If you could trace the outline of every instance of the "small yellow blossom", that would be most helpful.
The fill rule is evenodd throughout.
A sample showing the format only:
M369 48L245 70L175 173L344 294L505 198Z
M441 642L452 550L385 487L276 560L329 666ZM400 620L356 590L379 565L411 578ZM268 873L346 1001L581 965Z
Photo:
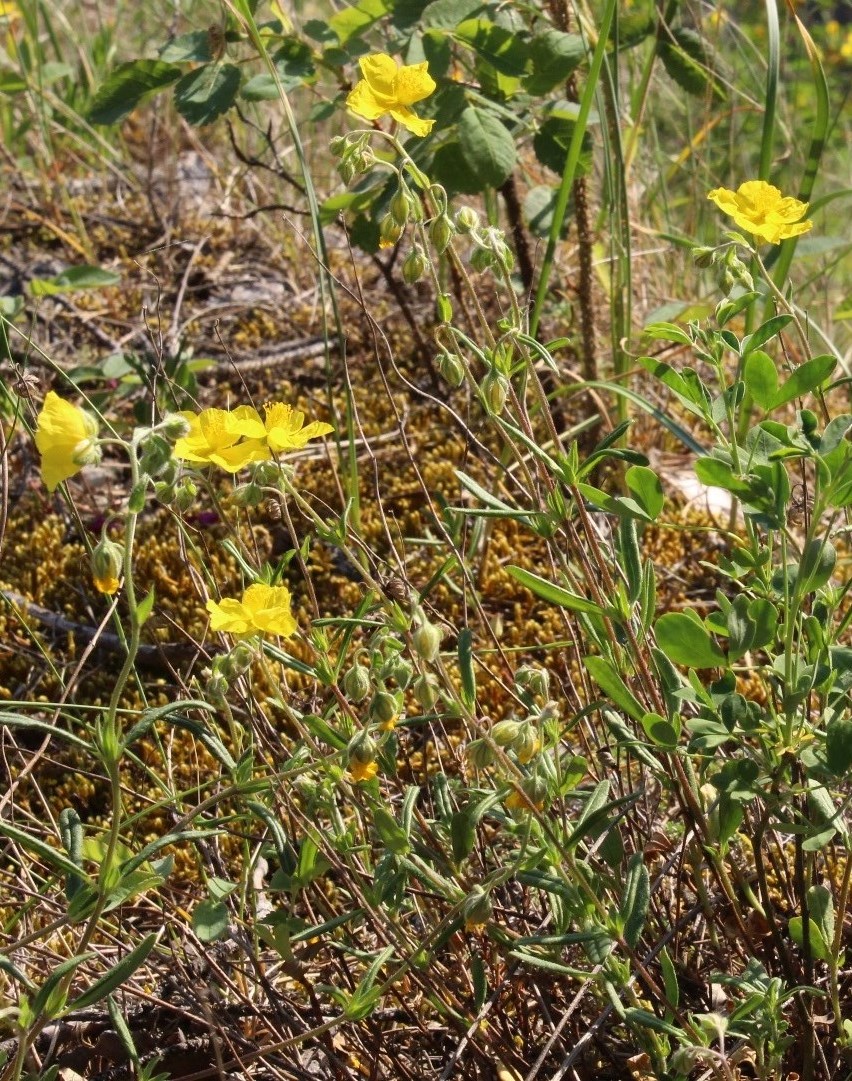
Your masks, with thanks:
M742 183L736 192L723 188L713 189L707 196L722 210L731 216L739 227L773 244L777 244L786 239L803 234L812 228L813 222L801 220L808 210L808 204L791 197L784 197L777 188L759 179Z
M38 425L35 435L35 442L42 458L41 467L42 478L49 491L53 492L60 483L75 475L87 464L93 464L99 460L100 454L97 444L97 422L93 417L72 403L61 398L51 390L46 396L42 409L38 417Z
M113 576L105 576L103 577L94 577L93 581L96 589L103 594L108 595L112 595L116 593L119 587L119 579Z
M353 780L357 783L365 782L373 779L378 774L378 762L374 760L363 762L353 759L349 763L348 769Z
M206 409L197 414L191 411L183 411L179 414L189 423L190 429L187 435L180 438L175 442L174 455L180 459L201 464L212 463L231 473L235 473L250 463L268 458L267 448L257 439L242 440L241 422L257 413L250 406L241 406L231 412L214 408Z
M256 409L244 406L232 414L232 428L249 440L264 444L274 453L303 448L308 440L328 434L334 430L332 426L324 422L314 421L306 425L304 413L284 403L267 403L264 407L265 419L262 420Z
M206 607L211 616L211 631L232 634L238 637L248 637L258 634L269 634L289 637L295 633L298 625L291 611L291 595L286 586L271 586L256 582L246 589L241 600L226 598L219 602L208 600Z
M369 121L373 121L388 113L414 135L423 137L430 133L434 120L421 119L409 107L432 94L436 88L436 83L429 74L427 62L400 67L388 54L380 53L361 58L359 62L363 77L347 97L347 106L351 111Z

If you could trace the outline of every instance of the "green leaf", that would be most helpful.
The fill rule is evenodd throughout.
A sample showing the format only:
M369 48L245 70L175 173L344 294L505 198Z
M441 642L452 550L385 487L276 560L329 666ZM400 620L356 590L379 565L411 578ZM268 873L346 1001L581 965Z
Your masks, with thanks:
M485 4L480 0L434 0L422 10L419 21L420 29L438 29L453 31L461 23L486 9Z
M469 809L463 809L454 813L451 820L450 831L453 856L456 863L462 863L472 852L476 839L475 823Z
M750 485L744 480L734 474L730 466L719 459L707 457L697 459L694 465L694 472L700 481L710 487L718 487L731 492L741 497L746 497L750 495L752 490Z
M646 511L650 521L655 521L659 515L665 502L665 498L659 478L652 468L641 466L633 466L625 473L625 480L628 490L632 493L637 503Z
M810 918L808 922L810 951L814 959L828 962L831 958L829 946L826 942L817 923ZM789 936L800 949L804 949L804 920L800 917L793 917L788 922Z
M642 717L641 722L643 729L651 742L664 749L670 750L676 747L679 739L679 720L677 726L657 713L647 713Z
M762 350L756 349L748 354L744 367L744 380L747 389L757 404L765 410L772 408L778 391L778 375L775 362Z
M32 297L40 297L118 285L121 281L120 274L90 265L83 265L69 268L50 278L44 279L32 278L26 287Z
M543 123L533 138L533 148L539 162L561 176L564 170L568 152L575 128L576 106L572 107L568 103L563 107L557 107ZM593 143L590 135L587 131L584 136L576 173L577 177L587 175L591 168L592 163Z
M852 718L840 716L829 722L826 732L826 760L829 769L838 777L844 776L852 765Z
M88 119L92 124L103 125L113 124L124 118L149 95L159 91L177 81L181 75L180 67L158 60L136 60L121 64L112 72L97 92L88 113Z
M528 58L528 47L519 35L505 27L495 24L489 18L466 19L456 27L453 38L469 46L484 60L499 72L511 76L519 76L524 73Z
M534 96L545 95L558 85L564 83L570 74L582 64L586 56L586 51L583 39L578 35L563 32L551 27L531 40L529 48L531 64L531 73L524 81L524 90Z
M227 933L229 920L229 911L227 905L221 901L212 899L206 899L197 904L192 914L192 927L199 940L206 943L220 939Z
M643 854L639 851L631 859L627 873L624 893L619 910L619 914L623 922L623 937L628 946L634 950L639 941L646 920L650 898L650 881Z
M782 314L771 317L767 320L742 342L742 354L746 355L759 348L774 337L793 320L793 316L788 314Z
M829 541L816 538L808 543L799 563L796 575L796 588L802 596L812 593L827 583L835 568L837 556L835 548Z
M640 723L645 714L646 710L628 688L623 679L611 663L601 656L588 656L582 659L589 673L601 689L616 706L633 719Z
M686 613L672 612L663 615L654 626L659 647L672 662L693 668L708 668L726 665L725 655L701 622Z
M483 188L500 186L513 171L516 160L516 151L514 139L502 121L491 111L469 105L463 112L458 125L458 136L460 153L466 164Z
M213 58L210 33L206 30L199 30L190 32L174 37L160 49L160 59L165 62L174 63L191 61L198 62L210 62Z
M329 18L327 23L335 33L341 45L345 45L354 37L358 36L368 29L387 12L388 6L385 0L360 0L356 5L346 7Z
M104 976L95 982L80 996L68 1005L66 1013L81 1010L93 1005L127 982L132 975L142 966L154 947L157 937L156 933L151 933L142 942L123 958Z
M458 655L461 680L461 691L462 701L468 709L472 709L476 700L476 686L472 647L473 639L473 634L470 628L463 628L458 634Z
M505 568L511 576L538 596L552 603L575 612L586 614L604 615L604 610L595 603L573 593L535 574L515 565L510 565Z
M773 408L804 396L818 388L829 378L837 363L837 358L831 355L821 355L805 362L797 368L780 388L772 403Z
M235 64L223 63L205 65L183 76L175 86L175 103L178 111L185 120L194 126L204 126L215 120L232 106L240 86L241 78L240 70Z
M152 614L155 597L155 588L153 585L150 590L142 600L137 604L136 613L137 620L140 627L144 625Z
M709 90L718 98L724 98L724 93L711 68L711 61L703 39L697 32L685 27L680 27L668 31L669 37L660 39L657 44L657 51L669 76L686 92L704 98Z
M407 833L394 818L392 814L383 807L376 807L373 812L374 825L379 838L387 849L397 855L405 855L411 850Z

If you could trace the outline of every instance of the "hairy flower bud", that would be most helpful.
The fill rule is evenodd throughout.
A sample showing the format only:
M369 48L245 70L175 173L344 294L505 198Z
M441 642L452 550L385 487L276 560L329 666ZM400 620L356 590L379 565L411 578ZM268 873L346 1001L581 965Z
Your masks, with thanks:
M518 687L529 692L535 696L547 699L550 683L549 673L546 669L534 666L525 665L518 668L515 674L515 681Z
M494 763L495 757L493 750L484 739L478 739L472 741L468 744L465 752L468 759L473 766L478 769L486 769Z
M378 748L375 742L365 729L355 734L348 744L348 756L350 761L364 765L371 763L375 760Z
M132 488L128 498L128 502L127 506L130 513L137 514L143 510L145 506L147 498L147 482L143 480L138 483Z
M139 467L142 473L152 477L158 475L171 460L172 454L172 448L169 441L161 435L151 432L141 443L141 454L139 462Z
M436 251L441 254L446 250L456 230L452 222L445 212L433 220L430 227L430 239Z
M196 484L186 477L174 490L174 494L173 499L176 506L180 511L187 511L193 504L197 495L198 490Z
M399 715L401 704L395 694L387 691L376 691L371 699L369 707L369 713L371 720L382 726L393 726Z
M173 441L186 436L190 430L189 420L177 413L169 413L164 418L161 423L157 426L166 438Z
M93 550L91 560L93 580L96 589L103 594L111 595L117 592L122 571L124 556L124 550L123 546L110 540L104 535Z
M370 692L371 686L370 673L366 666L356 663L344 674L343 683L344 692L351 702L356 703L363 701Z
M464 364L459 355L453 352L441 352L436 358L436 365L440 374L452 388L457 388L464 382L465 372Z
M380 235L379 244L380 248L384 249L393 248L403 235L403 227L396 222L390 214L383 218L380 224L379 235Z
M434 708L438 701L439 695L437 686L434 678L428 675L421 675L415 681L412 689L415 700L425 711L430 711Z
M541 740L538 730L532 725L528 723L522 725L518 736L511 746L521 764L527 764L541 750Z
M484 378L481 385L481 396L488 412L496 416L500 415L505 407L510 387L508 379L498 371L491 371Z
M404 228L409 220L411 213L412 196L406 187L401 186L391 200L389 209L391 218L400 228Z
M423 276L427 268L428 264L425 254L419 244L415 244L402 264L402 276L405 283L411 285L420 280Z
M428 663L433 663L438 656L443 635L441 629L427 620L424 616L412 635L412 642L415 652L420 658Z
M477 247L472 252L470 258L470 262L473 269L481 273L491 268L494 263L494 258L493 254L489 249L482 247Z
M475 886L462 904L462 914L466 931L480 931L486 926L490 919L493 911L493 907L488 894L479 886Z
M512 745L518 737L521 730L521 724L517 720L511 719L506 719L495 724L490 733L491 737L496 744L501 747L508 747Z
M479 228L480 222L479 216L473 208L466 206L460 208L456 214L455 223L457 230L462 234L469 234Z
M263 492L260 486L253 482L237 487L232 493L231 497L236 506L243 508L253 508L258 506L262 501L264 497Z

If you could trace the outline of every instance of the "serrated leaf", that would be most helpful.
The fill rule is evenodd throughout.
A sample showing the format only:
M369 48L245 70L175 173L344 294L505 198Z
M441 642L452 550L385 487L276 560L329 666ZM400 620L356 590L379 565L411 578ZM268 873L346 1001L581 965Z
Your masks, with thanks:
M713 74L711 61L703 38L689 28L681 27L669 31L670 37L659 39L657 46L657 51L669 76L685 91L696 96L703 97L709 92L720 98L725 96L722 88Z
M466 164L483 188L501 186L513 170L516 162L515 141L503 122L491 111L469 105L462 113L458 126L459 151Z
M204 126L214 121L231 107L240 88L241 76L240 70L235 64L218 64L205 65L183 76L175 86L175 104L178 111L188 123L197 126Z
M206 30L198 30L179 35L169 40L160 50L160 59L165 62L172 63L192 61L197 62L207 62L213 59L210 33Z
M721 666L726 664L725 655L701 622L685 613L677 612L669 612L660 617L655 626L655 632L659 648L674 663L697 669Z
M584 41L579 35L564 32L551 28L534 37L530 43L529 50L531 64L531 72L524 81L524 88L527 93L536 96L544 95L566 80L585 60L586 52Z
M161 90L177 81L181 75L180 67L158 60L134 60L119 65L109 76L97 92L88 113L88 119L92 124L103 125L114 124L130 113L149 95Z

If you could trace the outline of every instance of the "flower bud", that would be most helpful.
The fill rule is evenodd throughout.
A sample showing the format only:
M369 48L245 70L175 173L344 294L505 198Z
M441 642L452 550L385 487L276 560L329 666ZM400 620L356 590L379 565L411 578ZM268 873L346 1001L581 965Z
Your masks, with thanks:
M470 258L470 262L473 269L480 273L485 271L492 267L494 262L494 257L492 252L486 248L477 246L471 254Z
M405 283L411 285L420 280L423 276L426 270L428 264L422 248L416 243L402 264L402 276Z
M709 268L714 262L715 248L699 246L701 247L694 247L691 252L693 260L698 267L703 268Z
M527 764L541 750L541 740L537 729L529 723L522 725L517 738L512 744L512 748L515 752L520 763Z
M142 441L141 446L142 451L139 462L141 472L149 476L157 476L170 461L172 456L172 449L168 440L162 436L152 432Z
M349 771L353 779L357 782L371 780L378 771L378 765L376 761L377 747L375 742L366 730L360 730L350 741L348 748Z
M495 759L494 752L487 742L483 739L477 739L468 744L465 752L468 759L475 768L483 770L486 769L494 763Z
M452 388L457 388L464 382L465 374L465 368L463 362L458 354L451 352L441 352L436 359L436 364L440 374Z
M205 695L215 704L223 701L228 691L228 680L218 671L209 674L205 684Z
M245 672L250 667L254 654L252 648L244 643L238 643L230 652L214 659L214 671L220 675L229 682L235 680Z
M189 421L184 417L177 413L169 413L157 427L167 439L176 440L185 436L189 433L190 429Z
M539 811L544 810L548 797L547 783L543 778L536 776L525 778L521 784L520 791L514 790L506 797L506 807L512 810L529 811L531 806Z
M405 227L409 220L411 209L412 198L406 187L401 186L391 200L390 205L390 216L395 223L401 228Z
M262 501L264 497L263 492L260 486L253 482L237 487L232 493L231 497L235 505L242 508L253 508L258 506Z
M427 674L419 676L415 681L412 689L415 700L421 707L424 711L431 711L435 706L438 701L439 695L437 686L434 678Z
M334 136L329 143L329 149L333 156L337 158L341 158L348 148L348 139L344 136Z
M473 208L466 206L460 208L456 214L455 223L457 230L462 234L469 234L479 228L480 220L479 216Z
M174 490L174 502L177 508L181 511L187 511L193 504L197 495L197 485L187 478L182 481Z
M387 691L376 691L370 701L369 712L370 719L381 726L393 726L398 718L400 710L400 704L395 695Z
M504 410L510 387L508 379L500 373L495 371L490 371L485 377L481 385L481 393L482 399L488 412L496 416L500 415Z
M176 489L173 484L162 481L154 481L154 490L155 498L164 505L169 505L176 499Z
M96 589L106 595L111 595L117 592L122 571L124 556L124 547L103 536L93 551L91 561L93 580Z
M348 186L354 178L355 174L355 168L350 158L345 158L338 163L338 171L344 184Z
M394 247L403 234L403 227L396 222L391 215L387 215L381 220L379 234L380 234L379 245L381 249L386 249Z
M446 213L445 213L434 219L430 227L430 239L436 251L441 254L446 250L455 232L455 228L453 224Z
M478 931L484 929L492 916L493 908L489 895L479 886L475 886L462 904L462 914L466 931Z
M412 634L412 642L415 652L420 658L428 663L433 663L438 656L443 635L440 628L423 617L419 625Z
M404 689L409 685L413 674L413 669L411 664L404 658L398 655L390 658L385 662L381 669L380 676L381 680L393 680L399 688Z
M529 691L532 695L546 699L549 691L550 679L549 672L545 669L534 666L525 665L518 668L515 674L515 682L519 688Z
M363 701L370 692L371 686L370 674L366 666L356 663L344 674L343 683L344 691L350 702L357 703Z
M496 744L501 747L508 747L512 745L518 737L521 730L521 724L517 720L511 719L506 719L495 724L491 730L490 736Z

